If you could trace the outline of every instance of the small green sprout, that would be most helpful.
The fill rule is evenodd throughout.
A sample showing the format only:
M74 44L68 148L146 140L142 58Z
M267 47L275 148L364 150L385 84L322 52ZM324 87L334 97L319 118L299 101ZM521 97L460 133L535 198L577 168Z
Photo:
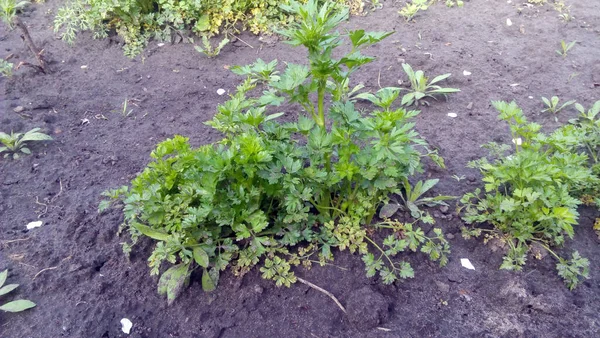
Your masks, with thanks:
M563 40L561 40L561 49L563 50L556 50L556 53L564 58L566 58L568 51L572 49L575 45L578 42L575 40L569 43L567 43Z
M39 132L40 128L34 128L26 133L13 133L12 131L10 135L0 131L0 142L5 146L0 146L0 153L5 152L4 157L5 158L12 154L13 159L19 159L19 152L26 154L31 154L30 148L26 147L26 143L32 141L38 141L53 140L50 136Z
M28 300L16 300L4 304L0 306L0 311L9 312L20 312L32 308L36 306L36 304ZM12 284L4 285L8 276L8 268L0 273L0 297L16 289L20 284Z

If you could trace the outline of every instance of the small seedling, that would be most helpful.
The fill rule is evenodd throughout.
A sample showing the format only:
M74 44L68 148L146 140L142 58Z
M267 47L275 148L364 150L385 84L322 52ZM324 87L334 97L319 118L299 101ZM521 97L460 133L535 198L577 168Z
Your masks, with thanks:
M568 51L574 47L574 46L577 42L576 40L571 42L567 44L564 40L561 40L561 49L563 50L556 50L556 53L564 58L566 58Z
M20 312L32 308L36 306L36 304L28 300L16 300L4 304L0 306L0 310L6 312ZM20 284L12 284L4 285L6 281L8 274L8 270L4 270L4 271L0 273L0 297L16 289Z
M445 196L441 195L433 197L421 197L440 181L437 179L432 179L424 181L418 181L414 188L406 178L403 182L405 193L400 195L403 202L399 203L395 201L386 205L381 209L379 214L380 218L387 219L391 218L398 210L402 210L410 212L411 216L414 218L425 222L430 216L422 211L419 207L423 205L430 207L441 205L446 206L445 200L451 200L457 198L453 196Z
M413 104L417 105L424 97L430 97L435 99L434 95L439 94L446 97L447 94L459 92L461 90L454 88L443 88L435 84L451 76L451 73L440 75L436 77L428 83L428 79L422 70L419 70L415 72L409 64L402 64L403 69L409 78L411 84L410 93L403 96L401 104L409 106Z
M544 112L549 112L555 114L556 114L565 108L576 103L576 101L574 100L570 100L559 106L559 97L555 96L554 96L550 99L545 98L547 97L542 97L542 101L543 101L546 107L547 108L541 111ZM554 120L557 120L556 116Z
M15 0L0 0L0 15L3 21L8 25L10 29L14 29L14 21L13 21L16 16L17 11L19 11L31 3L28 1L21 1L17 3Z
M0 74L4 77L8 77L10 78L12 76L13 64L3 59L0 59Z
M463 7L464 3L463 1L459 0L445 0L447 1L445 3L447 7L452 7L456 6L459 7Z
M194 46L197 51L205 55L210 58L217 57L220 53L222 48L229 43L230 40L228 38L224 38L218 45L217 47L213 48L213 47L210 42L210 41L206 35L202 35L202 41L203 47L198 46Z
M11 154L12 154L13 159L19 159L19 151L25 154L29 154L31 153L30 149L26 147L26 143L32 141L39 141L52 140L51 137L43 133L38 132L41 128L35 128L25 133L13 133L12 131L10 135L2 132L0 132L0 141L4 146L0 146L0 153L6 152L3 157L6 158Z
M423 11L428 9L429 5L426 0L412 0L412 2L410 3L405 4L405 5L398 13L402 16L404 17L407 22L411 21L416 14L420 11L423 10Z

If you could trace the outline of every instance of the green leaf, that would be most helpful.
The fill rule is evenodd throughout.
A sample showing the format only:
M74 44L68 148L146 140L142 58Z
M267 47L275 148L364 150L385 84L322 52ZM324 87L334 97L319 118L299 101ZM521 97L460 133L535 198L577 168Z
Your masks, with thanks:
M207 269L204 269L204 271L202 277L202 287L205 292L210 292L215 290L216 288L216 284L217 284Z
M164 232L158 230L152 229L152 228L137 222L135 222L130 225L136 229L146 236L156 240L163 241L167 241L170 237L170 235Z
M11 284L4 286L1 288L0 289L0 296L4 295L10 292L15 289L20 285L18 284Z
M19 312L32 308L36 306L36 304L28 300L16 300L11 302L10 302L0 306L0 310L2 311L9 312Z
M159 280L158 287L158 293L162 295L166 294L169 306L173 302L182 291L186 284L189 277L188 268L189 270L189 264L179 264L173 266L166 271L162 274Z
M209 263L209 259L208 255L202 248L198 247L194 247L193 252L193 256L196 263L200 266L205 268L208 267Z
M0 286L1 288L4 284L7 278L8 274L8 269L6 269L0 273Z

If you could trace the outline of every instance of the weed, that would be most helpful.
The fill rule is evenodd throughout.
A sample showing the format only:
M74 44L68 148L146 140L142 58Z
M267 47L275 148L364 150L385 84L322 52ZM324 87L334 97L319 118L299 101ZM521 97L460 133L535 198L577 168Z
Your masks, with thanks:
M16 0L0 0L0 15L5 23L12 29L14 28L14 19L16 16L17 11L19 11L31 3L28 1L21 1L17 2Z
M411 120L420 112L392 107L400 94L398 88L385 88L370 97L376 108L362 115L350 100L351 74L374 59L360 52L392 34L388 32L349 31L345 36L334 30L336 26L348 18L348 10L338 11L330 1L318 7L316 0L309 0L306 4L292 3L282 8L300 19L279 33L288 38L291 45L305 47L308 51L308 66L288 62L281 74L276 71L277 61L267 63L260 59L251 65L232 68L233 72L246 77L228 101L218 106L216 115L207 124L224 134L222 141L193 149L184 137L178 136L160 143L151 155L153 161L130 185L104 193L109 199L99 205L100 212L109 207L113 198L124 203L125 227L131 235L131 242L123 247L127 253L142 235L154 239L157 243L149 259L152 274L159 274L164 263L170 266L160 277L159 289L171 303L186 284L192 271L201 269L203 288L208 291L217 288L220 272L230 267L236 275L243 275L258 264L263 276L279 285L289 286L296 281L293 266L330 263L335 248L362 254L370 276L377 274L386 285L399 278L413 277L412 269L407 262L392 260L394 256L406 249L423 251L443 265L447 262L448 246L438 229L434 238L427 238L415 224L401 224L394 221L372 226L376 230L396 233L380 244L369 235L372 220L378 208L387 202L390 193L400 193L399 184L421 169L420 158L426 156L443 163L435 151L431 151L414 130ZM274 109L282 104L293 106L304 112L295 122L279 123L278 118L284 114ZM339 59L333 58L334 50L342 44L343 38L350 39L352 49ZM257 85L262 88L262 96L250 97ZM370 254L370 250L377 250L377 255ZM405 234L410 240L401 239Z
M4 77L12 77L13 68L13 64L3 59L0 59L0 74Z
M409 106L413 104L418 105L425 97L430 97L435 99L434 95L442 95L446 97L449 94L459 92L461 90L454 88L443 88L435 84L451 76L450 73L439 75L429 82L429 78L425 76L423 71L419 70L415 72L409 64L402 64L403 69L409 79L411 86L408 94L404 95L402 99L402 104Z
M446 0L445 3L447 7L452 7L456 6L459 7L463 7L464 3L463 1L459 0Z
M570 100L559 106L559 97L555 96L554 96L550 99L545 98L547 97L542 97L542 100L546 107L542 112L549 112L555 114L556 114L565 108L572 105L576 103L576 101L574 100ZM557 120L556 116L554 120Z
M575 45L577 42L576 40L571 42L567 44L564 40L561 40L561 50L556 50L556 53L564 58L566 58L568 51L572 49Z
M549 247L563 244L566 237L573 238L575 225L578 217L577 206L581 203L575 196L583 186L597 186L598 180L587 165L587 155L566 150L565 143L569 144L575 142L574 137L569 137L559 130L550 136L540 133L541 125L529 123L515 102L510 103L495 101L493 105L500 112L499 119L509 123L513 140L520 140L514 142L515 152L506 156L509 146L491 143L486 146L490 151L492 162L485 158L470 162L468 166L481 170L485 184L485 194L479 189L464 195L461 201L466 211L463 218L469 224L486 222L493 225L493 229L463 228L464 237L478 236L485 232L501 239L509 248L500 269L519 270L525 265L530 244L535 243L550 252L558 261L557 268L559 274L571 290L575 287L581 278L587 278L589 263L575 252L570 260L565 260Z
M410 2L406 3L404 7L403 6L399 12L400 15L404 17L407 22L412 20L416 14L420 11L424 11L428 9L429 5L428 0L413 0Z
M202 37L202 41L203 47L198 46L194 46L197 51L205 55L210 58L217 57L220 53L222 48L230 42L231 41L227 38L222 39L217 46L213 48L207 35L203 35Z
M20 312L32 308L36 306L36 304L28 300L24 300L15 300L4 304L0 306L0 311L9 312ZM14 290L20 285L18 284L11 284L5 285L6 280L8 276L8 270L5 270L0 273L0 296L5 295Z
M4 146L0 146L0 153L5 152L4 157L5 158L12 154L13 159L19 159L19 152L26 154L31 154L30 148L26 147L26 143L34 141L38 141L53 140L50 136L39 132L40 128L35 128L25 133L13 133L12 131L10 135L2 132L0 132L0 141Z

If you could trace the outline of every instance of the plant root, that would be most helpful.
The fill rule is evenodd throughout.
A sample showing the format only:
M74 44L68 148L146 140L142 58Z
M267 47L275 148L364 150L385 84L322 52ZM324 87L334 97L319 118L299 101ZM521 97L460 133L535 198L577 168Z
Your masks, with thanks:
M344 307L338 300L335 296L326 290L318 286L299 277L296 277L298 281L314 289L323 293L332 299L344 313L348 313Z

